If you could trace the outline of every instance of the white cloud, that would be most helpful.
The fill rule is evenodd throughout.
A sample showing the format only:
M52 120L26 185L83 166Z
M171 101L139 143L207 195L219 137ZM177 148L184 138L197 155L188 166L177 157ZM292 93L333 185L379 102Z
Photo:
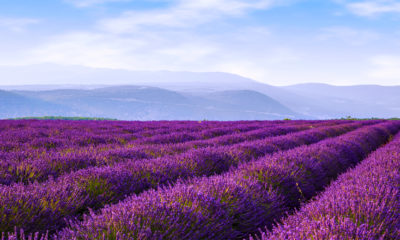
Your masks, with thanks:
M184 31L164 31L161 35L153 32L141 31L131 35L124 35L95 32L77 32L59 36L33 50L27 59L31 62L54 63L69 65L73 64L99 68L113 68L135 70L207 71L224 71L239 74L261 80L269 78L268 68L298 61L297 53L287 47L271 42L272 33L267 29L250 27L239 29L233 29L229 32L213 35L204 35L200 33Z
M166 69L173 70L185 66L196 64L209 56L214 50L211 44L195 38L183 33L166 33L162 36L156 36L156 34L143 32L139 35L132 37L118 36L104 33L88 32L75 32L59 36L31 51L30 56L33 61L57 63L62 64L75 64L93 67L114 68L138 70L151 70Z
M400 2L395 0L372 0L356 1L352 1L340 0L336 2L338 2L344 4L347 9L352 13L359 16L372 17L383 14L394 13L400 13Z
M328 40L338 41L338 40L349 44L358 46L366 44L379 39L380 35L377 33L373 31L369 30L357 29L348 27L340 26L336 26L334 27L326 28L322 30L321 34L317 35L317 39L323 41L330 41Z
M245 17L250 10L267 9L277 4L285 4L292 0L199 0L195 1L173 0L173 4L161 9L122 13L119 17L100 20L94 29L86 31L65 33L52 38L30 51L27 59L31 62L46 62L64 64L74 64L93 67L116 68L134 70L218 71L235 70L234 72L249 76L264 76L265 69L268 64L283 63L287 60L292 61L295 54L283 46L267 43L272 34L269 29L262 26L242 26L238 28L222 20L231 17ZM202 23L207 23L207 31L202 31ZM219 24L223 25L222 30Z
M369 76L376 79L389 80L397 80L397 84L400 84L400 55L380 55L374 57L370 59L370 61L372 65L372 69L369 73Z
M139 40L131 39L117 38L103 34L87 32L73 32L55 37L48 42L32 50L28 58L33 62L67 64L80 65L94 67L121 68L129 68L131 64L136 64L130 57L129 54L145 44Z
M287 23L269 22L254 23L254 19L246 18L254 11L262 11L265 15L273 7L296 1L290 0L151 0L168 2L150 10L130 11L126 9L115 17L100 19L91 27L77 31L62 32L61 28L58 34L50 37L42 32L34 33L28 31L25 35L16 33L17 39L3 28L15 31L22 31L31 24L38 23L36 19L0 19L1 33L7 33L0 40L0 65L47 63L54 63L66 65L79 65L98 68L112 68L136 70L207 71L224 71L238 74L276 85L292 84L302 82L320 82L345 84L358 83L374 83L391 84L399 80L400 57L383 55L375 57L368 62L369 57L388 52L400 56L394 43L396 38L380 29L356 28L340 26L302 31L302 28L288 28ZM393 1L336 0L359 15L372 16L389 11L386 6L395 6ZM117 0L69 1L79 7L87 7ZM355 10L354 6L362 6L362 3L375 5L375 10ZM376 8L379 4L387 8Z
M269 8L277 4L282 4L288 2L284 0L254 0L250 1L246 0L199 0L195 1L179 0L174 0L172 6L165 9L142 11L127 11L120 16L115 18L111 18L100 21L99 27L104 30L115 33L129 33L136 30L141 27L150 27L148 26L159 27L191 28L201 24L212 22L219 18L227 16L236 16L244 14L249 11Z
M65 0L65 2L69 3L79 8L81 8L90 7L95 5L108 3L113 2L124 2L133 1L131 0Z
M36 24L40 22L41 21L37 19L25 18L0 18L0 28L5 28L11 31L16 32L22 32L26 30L30 25Z
M178 6L183 9L190 9L195 11L204 10L210 10L222 13L229 14L239 14L245 11L255 9L264 9L278 3L284 1L268 0L254 0L250 1L242 0L200 0L194 1L178 0Z

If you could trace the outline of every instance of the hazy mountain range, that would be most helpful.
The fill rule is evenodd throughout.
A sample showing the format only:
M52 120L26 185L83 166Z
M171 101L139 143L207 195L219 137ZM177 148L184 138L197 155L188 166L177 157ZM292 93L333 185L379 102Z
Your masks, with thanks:
M400 86L388 86L366 85L343 87L320 84L304 84L281 87L272 86L233 74L219 73L170 72L166 71L152 72L144 72L104 69L97 69L74 66L44 65L36 65L25 67L0 67L1 78L8 83L0 88L0 118L9 118L31 116L77 116L114 118L126 120L179 120L183 119L194 120L226 120L281 119L285 118L300 119L318 119L337 118L349 116L364 118L375 117L400 117ZM42 85L28 85L33 81L40 81Z

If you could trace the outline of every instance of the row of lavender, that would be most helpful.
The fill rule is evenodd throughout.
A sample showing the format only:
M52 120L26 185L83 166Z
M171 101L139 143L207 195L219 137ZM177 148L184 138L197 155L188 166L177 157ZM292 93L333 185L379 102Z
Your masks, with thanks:
M302 202L314 196L339 174L360 161L371 152L390 139L400 129L400 122L387 122L378 125L365 127L335 138L322 141L318 143L275 154L256 161L241 164L238 168L219 176L206 177L182 182L170 187L166 187L148 191L138 196L132 196L120 203L103 208L99 214L93 213L85 216L83 221L71 221L69 227L59 232L54 239L236 239L240 239L255 231L262 226L271 226L273 222L282 217L287 211L299 206Z
M121 146L128 144L137 143L146 139L167 137L179 128L173 124L168 128L165 126L159 126L159 128L146 128L134 129L138 127L133 125L131 130L115 126L114 131L110 130L104 131L101 124L96 128L88 124L83 123L77 124L66 123L66 126L60 124L42 123L47 127L43 129L35 125L31 126L28 124L23 128L10 129L9 131L2 131L0 148L2 152L10 152L31 151L35 152L46 151L62 151L75 150L85 147L90 147ZM190 128L182 126L182 131L201 132L202 126L194 124ZM211 128L202 131L212 131L215 129Z
M253 127L253 129L267 124L276 125L292 124L292 121L256 122L240 122L236 123L232 122L181 122L177 121L171 122L114 122L106 121L102 122L92 121L83 122L67 121L48 121L27 120L23 121L0 121L0 147L1 151L19 150L23 150L27 148L54 148L77 147L110 143L116 144L126 141L132 141L139 140L145 137L149 138L154 137L151 141L157 142L164 141L161 136L170 137L170 134L176 132L195 133L199 136L206 138L222 135L226 132L235 128L240 131L240 127Z
M287 218L270 232L265 232L251 239L273 240L278 239L282 240L291 239L305 240L310 239L354 239L366 240L389 239L400 239L400 133L394 140L382 148L372 154L358 166L342 175L318 197L304 206L295 214Z
M174 156L149 160L140 160L124 162L111 167L95 167L81 170L65 175L54 181L26 185L22 184L16 184L9 186L1 186L0 191L0 230L6 232L13 231L14 227L23 228L30 232L38 231L42 232L47 230L54 231L65 225L64 219L75 216L79 216L89 208L100 208L107 204L113 203L123 199L127 194L139 193L147 189L171 182L181 178L186 178L195 176L210 175L223 172L236 165L241 161L250 161L255 158L269 153L292 148L306 144L314 143L326 138L339 135L365 125L371 125L377 122L371 122L353 123L312 129L301 132L255 141L247 142L232 146L226 146L222 148L208 148L192 150L187 153Z
M145 145L141 144L128 144L122 147L111 144L105 146L80 149L74 148L70 149L66 152L61 150L50 151L26 149L18 152L0 152L0 156L2 160L0 163L0 184L8 185L15 182L44 181L48 179L48 176L57 177L65 173L93 166L111 165L125 160L140 159L146 159L160 157L167 155L172 155L184 152L194 148L225 145L247 141L305 130L314 125L316 127L333 125L338 123L335 121L328 121L311 125L303 122L296 122L283 126L272 123L265 124L266 126L257 126L257 129L253 130L256 126L252 124L227 128L224 131L224 135L203 140L187 140L186 142L178 141L178 143L162 144L149 144ZM196 139L201 139L203 135L199 135ZM166 139L164 135L157 138ZM147 138L143 138L145 143ZM177 133L181 135L186 133Z

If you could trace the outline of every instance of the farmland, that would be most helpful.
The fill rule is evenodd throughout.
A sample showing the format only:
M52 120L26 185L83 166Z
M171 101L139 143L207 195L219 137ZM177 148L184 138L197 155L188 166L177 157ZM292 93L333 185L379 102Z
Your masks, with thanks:
M47 239L177 239L246 239L250 240L283 239L400 239L399 189L400 181L400 120L256 121L148 121L109 121L33 120L0 120L0 239L42 240Z

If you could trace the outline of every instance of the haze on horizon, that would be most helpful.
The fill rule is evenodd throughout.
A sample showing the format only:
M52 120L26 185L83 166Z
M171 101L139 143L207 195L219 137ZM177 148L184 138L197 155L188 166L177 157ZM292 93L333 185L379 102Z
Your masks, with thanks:
M0 11L0 65L4 68L23 66L38 65L42 66L69 65L95 68L118 69L137 71L161 71L226 72L236 74L269 84L278 86L312 82L340 85L374 84L383 85L400 85L400 1L388 0L205 0L186 1L182 0L50 0L40 1L18 0L8 1L2 0ZM10 85L5 74L1 74L0 85ZM30 84L42 84L41 80L31 75Z

